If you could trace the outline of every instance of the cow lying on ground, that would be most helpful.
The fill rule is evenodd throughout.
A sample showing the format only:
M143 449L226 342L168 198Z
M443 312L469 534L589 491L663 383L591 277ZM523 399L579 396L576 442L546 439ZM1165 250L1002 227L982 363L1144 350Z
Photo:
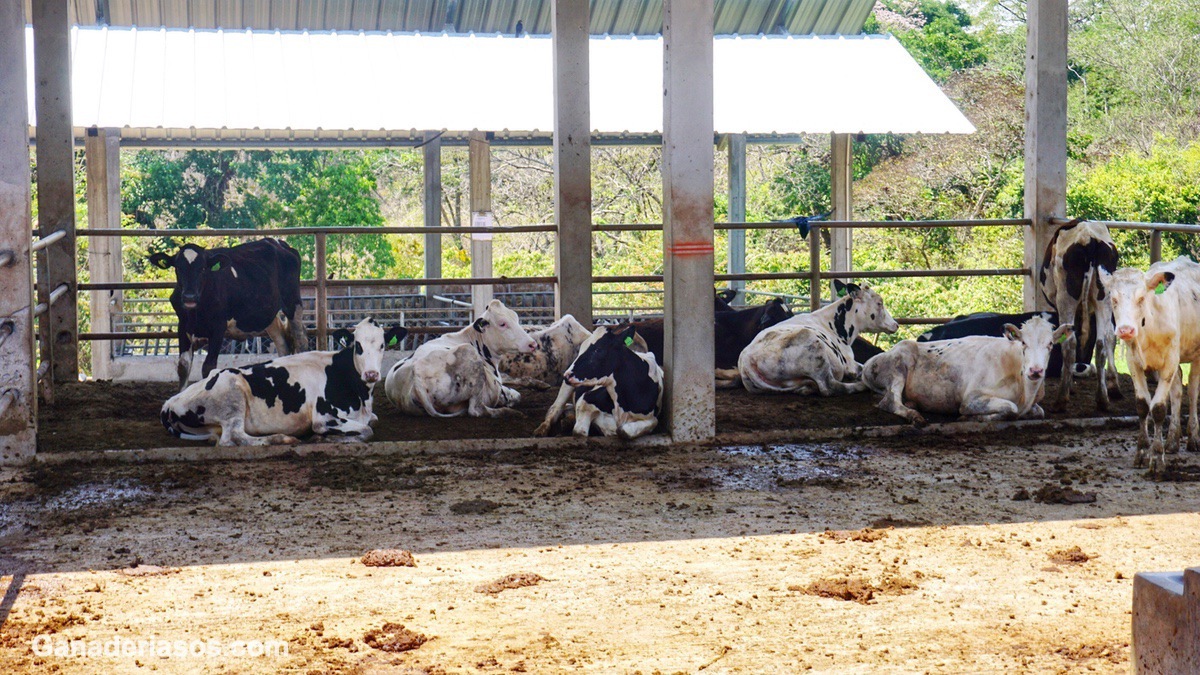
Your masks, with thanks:
M958 317L947 323L936 327L918 337L917 342L939 341L974 336L1005 337L1005 325L1010 324L1019 326L1035 316L1041 316L1053 325L1058 326L1058 314L1051 312L1034 312L1019 314L1006 314L982 312ZM1086 376L1094 372L1094 367L1091 363L1096 342L1095 316L1092 316L1089 330L1085 332L1086 340L1082 348L1077 350L1074 376ZM1062 366L1062 344L1054 344L1046 371L1047 377L1060 377ZM1074 328L1077 333L1082 330L1077 324Z
M982 420L1015 419L1021 417L1041 418L1045 415L1038 403L1043 396L1044 378L1052 344L1071 333L1070 325L1055 328L1041 316L1034 316L1019 328L1011 324L1005 326L1005 338L979 336L921 343L911 340L902 341L889 351L868 361L862 372L863 383L873 391L883 395L879 407L923 426L925 420L918 410L940 414L959 414Z
M1189 406L1187 449L1200 452L1200 418L1197 414L1197 398L1200 393L1200 266L1184 257L1172 261L1156 263L1145 273L1133 268L1124 268L1111 275L1104 273L1102 277L1110 296L1116 323L1116 334L1127 346L1127 360L1135 391L1137 411L1141 422L1135 458L1135 467L1148 466L1158 476L1166 467L1165 453L1177 452L1181 435L1182 363L1192 364L1188 384ZM1158 381L1154 394L1150 395L1146 371L1155 371ZM1169 429L1165 445L1161 434L1169 416Z
M618 436L627 440L639 437L653 430L657 425L662 403L663 373L652 353L638 353L633 350L636 329L631 325L612 332L604 327L597 328L580 349L580 353L566 374L555 401L534 433L539 436L548 436L562 415L568 401L573 399L575 411L574 435L586 437L594 424L604 436Z
M498 365L505 383L510 385L544 389L560 384L564 373L578 354L579 347L587 340L591 332L571 315L567 314L545 328L528 333L538 346L535 351L505 354L500 359Z
M1059 228L1053 235L1047 248L1040 273L1042 292L1045 298L1057 311L1061 324L1077 326L1085 344L1094 339L1097 376L1099 380L1096 397L1097 409L1108 410L1110 399L1121 399L1114 359L1115 338L1113 332L1112 311L1104 285L1100 278L1100 271L1114 272L1120 257L1105 225L1077 219ZM1073 369L1066 369L1061 378L1058 395L1047 407L1057 411L1064 410L1069 400L1074 374ZM1078 339L1073 333L1062 346L1065 362L1076 363ZM1090 335L1093 315L1095 319L1095 336Z
M777 392L816 393L825 396L863 391L866 387L857 380L862 366L855 360L852 344L861 333L882 331L894 334L899 325L887 311L880 296L869 287L835 280L834 285L841 297L838 301L811 313L797 315L761 332L742 353L738 362L739 375L746 389L753 393Z
M177 371L181 390L186 386L197 349L207 343L207 354L202 367L202 377L207 377L216 366L221 346L226 335L239 340L264 334L270 337L279 356L308 350L300 292L300 258L296 250L278 240L267 238L228 248L207 249L188 243L171 256L159 252L149 256L150 262L163 269L175 269L176 285L170 296L170 302L178 318L179 348Z
M166 401L159 415L164 426L173 435L188 440L217 440L220 445L259 445L298 442L297 436L313 433L336 440L367 441L372 435L371 424L377 419L373 412L372 386L379 380L384 346L384 329L369 318L355 326L353 344L337 352L313 352L281 357L258 365L215 372Z
M385 384L386 396L405 413L414 416L454 417L463 415L496 417L521 414L510 408L520 401L520 394L503 384L497 363L499 357L512 352L533 352L539 346L521 326L517 314L497 300L492 300L478 319L467 327L423 344L410 356L396 363L388 373Z

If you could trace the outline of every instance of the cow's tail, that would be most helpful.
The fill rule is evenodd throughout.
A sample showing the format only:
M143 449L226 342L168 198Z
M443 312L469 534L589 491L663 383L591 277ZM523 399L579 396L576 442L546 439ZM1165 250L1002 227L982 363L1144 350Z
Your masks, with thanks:
M426 413L433 417L448 418L461 416L462 412L452 413L447 414L442 412L437 409L427 389L418 382L413 390L413 396L415 401L424 409Z
M716 388L735 388L742 385L742 378L740 372L736 367L729 369L715 369Z
M160 414L160 420L167 431L173 436L182 440L195 441L210 441L212 437L210 433L197 434L185 431L183 426L177 415L169 407L164 405Z

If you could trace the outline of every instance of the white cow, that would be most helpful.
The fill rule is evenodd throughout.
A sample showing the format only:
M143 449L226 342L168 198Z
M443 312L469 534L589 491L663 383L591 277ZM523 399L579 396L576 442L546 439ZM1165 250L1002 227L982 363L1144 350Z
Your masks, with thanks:
M626 326L613 331L605 327L598 327L580 348L579 354L565 375L556 400L549 410L543 422L534 432L539 436L548 436L563 412L568 401L573 399L576 419L572 434L586 438L594 424L605 436L618 436L627 440L649 433L657 426L662 401L663 385L663 372L652 352L636 350L636 326Z
M1145 467L1149 450L1149 469L1160 475L1166 465L1165 452L1177 452L1181 435L1182 363L1192 364L1188 384L1189 404L1188 450L1200 452L1200 420L1197 416L1197 398L1200 393L1200 266L1183 256L1173 261L1156 263L1145 273L1133 268L1123 268L1110 275L1102 273L1102 280L1109 292L1116 325L1116 336L1125 343L1127 360L1136 395L1136 405L1141 423L1134 466ZM1158 381L1154 394L1150 395L1146 371L1156 371ZM1169 412L1170 424L1165 446L1162 437L1162 429Z
M1045 415L1039 404L1044 392L1044 379L1052 345L1070 334L1072 327L1066 324L1056 329L1044 318L1035 315L1018 328L1010 323L1004 326L1005 338L976 336L929 342L903 341L887 352L871 358L862 369L863 384L884 397L878 406L922 426L926 421L917 409L938 414L959 414L983 420L1014 419L1022 417L1040 418Z
M506 385L544 389L558 385L562 380L563 374L578 355L580 347L592 333L569 313L547 327L529 334L538 344L536 351L505 354L500 359L498 365Z
M412 355L396 363L388 373L385 383L386 396L405 413L414 416L454 417L463 415L496 417L521 414L510 408L520 401L520 394L503 384L496 362L501 355L516 352L532 353L539 346L521 326L517 314L497 300L492 300L479 318L469 326L421 345Z
M862 367L856 362L851 345L861 333L882 331L893 334L899 326L888 312L877 292L865 285L847 284L835 280L834 285L841 297L838 301L811 313L796 315L764 330L742 351L738 361L738 372L746 389L753 393L776 392L818 393L825 396L863 391L866 387L857 381Z
M371 425L377 418L373 413L373 386L380 378L385 336L385 330L369 318L354 327L352 344L339 351L302 353L243 368L231 368L215 372L167 400L161 411L161 422L171 434L187 440L217 440L220 445L260 445L298 442L296 436L314 433L336 440L365 441L372 437Z
M1076 363L1078 344L1090 342L1091 319L1094 315L1096 328L1094 358L1099 379L1096 400L1098 410L1108 410L1112 399L1121 399L1113 355L1116 341L1112 329L1112 310L1101 277L1104 272L1112 273L1118 265L1119 255L1105 224L1076 219L1056 230L1047 248L1040 273L1043 297L1057 310L1060 324L1079 326L1079 338L1072 334L1062 346L1064 363ZM1061 373L1058 394L1048 408L1058 411L1064 410L1069 400L1075 369L1067 368Z

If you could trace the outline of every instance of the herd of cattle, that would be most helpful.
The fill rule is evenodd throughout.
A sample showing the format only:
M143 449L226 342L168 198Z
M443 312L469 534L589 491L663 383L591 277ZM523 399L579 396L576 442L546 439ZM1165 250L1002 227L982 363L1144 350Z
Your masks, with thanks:
M155 254L150 261L177 274L171 299L180 326L179 392L163 404L161 422L176 437L232 445L292 443L305 434L359 441L372 438L374 386L382 380L385 395L403 414L439 417L517 415L518 387L560 388L536 435L554 434L568 405L574 409L574 435L587 436L593 427L604 435L632 439L654 430L662 408L664 327L661 319L589 329L568 314L544 329L527 333L516 313L495 299L472 324L427 342L382 373L384 350L404 339L406 328L381 326L370 318L333 334L336 350L308 352L299 289L299 255L287 244L267 238L231 248L206 250L189 244L172 256ZM714 376L717 388L743 386L752 393L784 392L833 396L870 390L882 396L879 407L921 426L924 412L991 420L1043 417L1044 378L1060 376L1059 390L1046 408L1062 411L1069 399L1075 377L1096 372L1098 408L1119 397L1113 352L1117 338L1126 344L1140 421L1135 465L1163 471L1166 452L1176 452L1181 438L1182 363L1190 363L1188 450L1200 451L1200 421L1196 413L1200 371L1200 266L1185 258L1152 265L1148 271L1118 267L1118 253L1104 226L1077 220L1057 230L1048 246L1040 280L1045 299L1057 311L1016 315L985 313L962 317L884 352L862 337L866 333L893 333L899 328L876 291L865 285L835 281L838 300L811 313L794 315L779 298L741 311L730 308L731 292L718 292L714 299ZM213 372L223 338L269 334L281 356L262 364ZM209 344L200 381L187 386L194 351ZM1148 374L1157 381L1151 394Z

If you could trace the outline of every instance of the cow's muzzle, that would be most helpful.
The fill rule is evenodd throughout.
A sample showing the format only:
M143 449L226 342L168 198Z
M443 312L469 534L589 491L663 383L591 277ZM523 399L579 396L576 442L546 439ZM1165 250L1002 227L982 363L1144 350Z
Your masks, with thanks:
M364 380L368 383L373 383L377 382L380 378L380 373L374 370L370 370L363 373Z
M1130 340L1136 337L1136 328L1128 325L1122 325L1117 328L1116 332L1118 338L1124 341Z
M1028 379L1032 381L1038 381L1044 378L1044 370L1040 368L1031 368L1027 374Z

